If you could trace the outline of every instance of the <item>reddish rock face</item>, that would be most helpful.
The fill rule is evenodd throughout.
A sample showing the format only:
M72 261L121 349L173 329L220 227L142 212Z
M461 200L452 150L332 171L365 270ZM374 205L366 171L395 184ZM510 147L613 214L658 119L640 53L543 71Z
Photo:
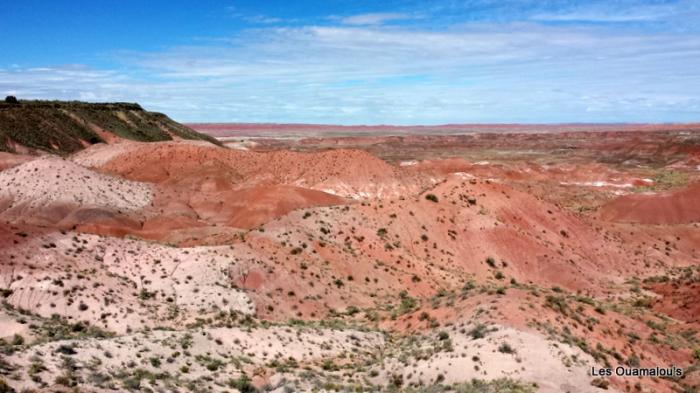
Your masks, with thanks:
M645 224L684 224L700 222L700 184L695 184L684 188L668 192L649 194L626 195L619 197L604 205L601 209L601 217L610 221L631 222Z

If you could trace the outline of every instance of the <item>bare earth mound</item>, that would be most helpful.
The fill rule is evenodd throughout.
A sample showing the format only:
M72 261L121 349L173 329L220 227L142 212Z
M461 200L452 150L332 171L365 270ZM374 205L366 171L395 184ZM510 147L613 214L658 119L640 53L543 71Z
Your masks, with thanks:
M643 194L626 195L618 198L605 205L601 209L601 216L604 220L648 224L680 224L700 222L700 184L695 184L682 189L670 192L649 195Z
M213 223L221 223L233 227L250 229L263 224L275 218L280 217L296 209L323 206L345 204L346 200L337 196L319 191L290 186L260 186L225 192L213 193L204 193L194 196L191 200L191 205L199 217Z
M56 223L68 215L72 210L82 207L92 207L121 212L127 212L140 209L151 203L153 192L151 186L110 176L99 174L64 159L53 157L44 157L0 172L0 204L1 216L5 219L20 222L45 222Z
M356 150L334 150L312 154L288 152L276 152L264 153L236 151L210 147L178 143L160 143L143 145L136 149L130 149L97 166L101 170L133 180L160 183L181 183L185 177L197 174L199 169L216 165L228 170L248 185L257 185L282 184L314 189L344 197L362 198L373 197L394 197L419 190L423 184L412 181L405 181L398 169L364 152Z

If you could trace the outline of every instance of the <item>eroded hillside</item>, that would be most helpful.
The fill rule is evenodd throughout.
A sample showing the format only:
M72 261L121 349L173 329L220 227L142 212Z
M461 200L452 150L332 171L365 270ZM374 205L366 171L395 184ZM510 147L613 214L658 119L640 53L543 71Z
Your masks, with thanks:
M2 347L0 378L15 390L69 388L87 391L351 391L577 392L614 391L674 392L698 387L697 281L700 256L700 230L695 206L699 205L692 149L674 155L674 161L649 167L609 164L580 158L572 162L521 159L475 161L459 157L418 159L391 164L361 149L337 149L309 152L235 150L181 140L168 142L96 144L65 158L4 155L0 175L0 268ZM601 378L590 375L590 368L621 365L628 368L677 366L685 369L682 378Z
M112 143L123 139L139 141L164 141L176 139L200 140L218 144L215 139L197 132L170 119L164 114L145 111L139 104L123 103L108 103L104 104L60 101L30 101L22 100L15 103L0 102L0 151L16 153L29 153L48 152L56 154L69 154L98 143Z

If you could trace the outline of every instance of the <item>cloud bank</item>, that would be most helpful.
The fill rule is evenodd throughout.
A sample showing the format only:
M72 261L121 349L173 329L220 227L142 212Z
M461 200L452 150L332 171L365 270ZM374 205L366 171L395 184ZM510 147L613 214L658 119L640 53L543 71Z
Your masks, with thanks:
M180 121L305 122L351 124L427 124L473 122L634 122L700 121L700 34L691 28L675 29L658 24L678 17L675 7L659 6L606 14L602 8L582 8L531 12L513 21L466 20L437 28L426 27L424 18L415 23L417 12L370 13L327 18L329 22L278 27L279 18L255 15L260 24L231 37L213 37L196 45L167 48L159 51L139 52L124 50L111 52L115 67L108 69L76 64L35 68L10 67L0 70L0 92L26 97L103 101L122 100L140 102L149 109L163 111Z

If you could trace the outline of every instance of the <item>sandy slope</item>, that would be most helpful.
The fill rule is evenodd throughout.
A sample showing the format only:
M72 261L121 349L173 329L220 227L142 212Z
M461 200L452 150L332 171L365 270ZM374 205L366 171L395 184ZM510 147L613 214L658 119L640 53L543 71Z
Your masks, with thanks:
M103 238L93 235L63 234L56 232L26 240L22 231L4 227L1 236L21 242L15 247L0 249L0 284L13 292L5 300L11 305L32 311L45 317L58 313L75 321L84 321L119 333L148 326L175 326L222 311L234 310L243 313L253 313L255 308L248 296L230 286L229 271L236 268L228 247L183 249L118 238Z
M425 384L443 379L449 384L474 379L494 379L508 377L520 380L536 382L540 393L553 393L568 392L572 393L595 392L600 390L590 385L587 365L594 363L593 359L579 349L550 342L540 335L496 325L487 326L488 333L485 338L473 339L466 332L474 326L458 325L446 330L449 338L441 340L435 331L427 338L411 343L413 354L431 350L437 345L451 345L452 351L440 351L427 359L417 356L402 362L397 359L388 362L385 372L389 375L402 375L406 384L421 382ZM503 344L508 344L508 352L504 352Z
M153 191L149 185L100 174L64 159L46 156L0 172L0 209L4 218L19 221L59 221L73 209L80 207L92 207L124 212L138 210L150 204L153 197Z
M273 328L236 328L212 327L187 331L153 331L104 340L70 341L59 341L37 346L35 351L45 354L41 362L46 369L39 374L47 381L51 381L51 376L62 374L62 355L56 350L61 346L72 348L75 354L69 357L79 366L76 377L85 382L81 384L86 387L95 386L95 376L101 373L109 377L102 387L124 388L122 379L111 377L137 367L152 373L166 372L173 377L151 382L143 381L141 388L156 388L172 379L177 379L182 384L196 380L200 388L216 392L231 391L226 385L228 381L246 373L262 383L269 381L270 376L261 372L260 367L274 360L283 363L291 359L300 364L313 364L324 359L332 359L341 355L360 356L374 353L384 346L384 337L378 333L367 333L351 330L342 330L271 327ZM34 355L22 352L10 360L19 364L29 366ZM19 386L30 388L39 387L26 376ZM311 382L296 377L304 390L309 388ZM210 377L207 381L197 380L202 377ZM101 359L96 366L94 358ZM135 351L142 355L134 358Z

